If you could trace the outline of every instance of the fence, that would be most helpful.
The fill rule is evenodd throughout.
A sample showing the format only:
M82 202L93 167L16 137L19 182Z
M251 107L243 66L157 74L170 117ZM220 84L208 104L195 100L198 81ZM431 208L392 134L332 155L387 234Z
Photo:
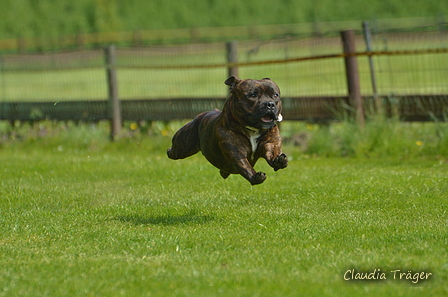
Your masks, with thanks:
M29 121L45 119L94 121L117 118L112 134L118 133L121 121L190 119L200 112L221 107L228 90L223 83L229 74L237 71L241 78L256 78L271 77L281 88L285 119L295 120L324 121L338 119L356 109L359 122L365 114L381 106L387 115L397 115L403 120L445 120L448 112L448 33L435 25L436 30L376 33L368 40L368 48L361 30L349 33L348 41L336 35L300 37L290 37L233 43L192 44L171 46L133 47L117 47L113 50L92 49L63 52L20 54L5 54L0 56L0 119Z

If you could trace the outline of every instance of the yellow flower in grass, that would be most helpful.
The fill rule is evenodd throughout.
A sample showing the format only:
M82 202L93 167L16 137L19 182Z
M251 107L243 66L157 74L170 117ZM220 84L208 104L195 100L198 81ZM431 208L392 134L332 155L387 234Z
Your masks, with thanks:
M138 128L138 124L136 123L131 123L130 126L131 131L132 130L136 130Z
M423 145L423 142L419 140L420 141L416 141L416 145L421 146Z

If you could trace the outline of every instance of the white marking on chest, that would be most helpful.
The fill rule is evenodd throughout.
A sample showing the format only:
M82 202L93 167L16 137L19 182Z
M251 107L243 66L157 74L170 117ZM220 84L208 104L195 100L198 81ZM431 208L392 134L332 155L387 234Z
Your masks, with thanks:
M249 139L251 144L252 150L252 155L256 152L258 145L258 139L260 136L261 135L257 132L250 131L249 134Z

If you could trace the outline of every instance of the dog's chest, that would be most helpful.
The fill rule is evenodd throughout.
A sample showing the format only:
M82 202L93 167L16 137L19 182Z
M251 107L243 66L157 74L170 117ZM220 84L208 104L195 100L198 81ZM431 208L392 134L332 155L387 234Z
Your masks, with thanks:
M258 145L258 139L260 136L261 135L257 132L254 132L250 131L249 134L249 139L251 144L252 152L252 156L254 155L257 149Z

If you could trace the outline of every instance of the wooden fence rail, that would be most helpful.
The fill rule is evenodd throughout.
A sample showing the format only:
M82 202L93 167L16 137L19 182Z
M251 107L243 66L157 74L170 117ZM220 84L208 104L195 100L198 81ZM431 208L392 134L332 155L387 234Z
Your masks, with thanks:
M357 52L354 45L354 31L343 31L341 35L343 48L341 53L304 57L296 57L279 60L252 61L239 63L237 59L237 42L227 44L227 62L220 64L180 65L162 65L158 67L141 65L132 66L144 69L184 69L208 67L213 68L227 68L229 74L238 74L238 67L256 66L266 64L277 64L312 60L337 58L344 59L346 67L347 89L347 96L326 96L288 97L282 98L283 104L283 115L286 120L302 120L316 122L321 122L346 119L355 119L361 126L364 122L366 114L373 114L381 107L383 115L390 117L396 117L401 120L410 121L448 120L448 94L424 95L398 95L390 96L380 95L375 92L373 96L363 96L360 92L358 69L356 59L360 56L365 56L433 54L448 54L448 48L389 51L373 51ZM119 84L115 70L131 66L119 65L115 64L115 46L110 46L104 51L105 61L105 70L107 74L108 98L104 100L72 101L67 101L63 99L50 102L11 102L7 100L0 102L0 120L19 121L57 120L92 121L111 120L111 135L112 139L117 135L124 120L135 121L141 120L154 121L160 120L164 121L190 119L201 112L211 110L215 108L222 108L225 98L194 98L131 100L119 100Z
M107 100L100 101L64 101L56 103L48 102L0 102L0 119L5 120L34 121L45 120L97 122L103 120L110 120L110 108ZM203 99L191 98L173 99L127 100L121 102L121 116L123 120L132 121L144 120L149 121L160 121L183 120L191 119L201 112L211 110L216 108L221 109L226 98L207 98ZM385 115L389 117L395 117L404 121L448 121L448 95L405 95L407 96L381 97ZM350 109L347 96L327 96L325 97L291 97L283 98L283 115L285 120L295 120L315 122L325 122L345 119ZM375 103L373 97L363 97L362 100L367 112L374 109Z

